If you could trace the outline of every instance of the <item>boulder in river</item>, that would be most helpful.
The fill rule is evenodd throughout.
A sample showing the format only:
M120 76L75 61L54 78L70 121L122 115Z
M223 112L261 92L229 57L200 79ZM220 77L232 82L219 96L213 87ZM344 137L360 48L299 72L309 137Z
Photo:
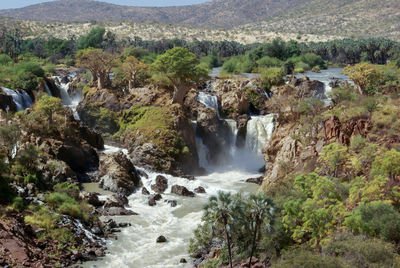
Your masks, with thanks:
M126 155L121 152L103 156L100 162L99 175L100 186L104 189L123 194L128 195L132 193L135 189L141 185L141 180L139 174L134 166L126 156Z
M195 194L196 193L206 193L205 189L203 188L205 187L200 186L194 189Z
M154 206L156 205L156 201L158 201L162 199L162 196L159 194L154 194L149 196L149 200L148 202L149 206Z
M156 178L156 183L152 185L151 184L151 189L157 193L161 194L165 192L165 191L168 187L168 181L164 176L158 175Z
M255 178L250 178L245 181L248 183L252 183L260 185L262 184L264 177L262 176Z
M158 243L163 243L167 242L167 239L163 236L162 235L158 237L156 241Z
M195 195L195 193L191 191L189 191L186 187L177 185L173 185L171 189L171 193L177 194L178 195L190 197L194 197Z
M142 194L145 195L150 195L150 193L145 186L144 188L143 186L142 190Z

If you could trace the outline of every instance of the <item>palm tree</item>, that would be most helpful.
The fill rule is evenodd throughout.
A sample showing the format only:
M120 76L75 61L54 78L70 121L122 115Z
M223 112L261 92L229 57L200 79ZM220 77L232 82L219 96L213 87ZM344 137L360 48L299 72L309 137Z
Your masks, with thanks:
M205 207L204 219L209 222L214 223L213 226L222 227L225 234L226 244L227 242L229 262L231 268L233 267L232 263L231 242L231 237L229 232L232 228L232 224L235 207L235 203L233 200L232 196L229 192L225 193L220 191L217 196L211 196L208 203Z
M253 237L251 250L249 262L249 268L251 268L252 264L252 257L256 251L257 243L257 239L258 233L264 223L266 228L267 226L267 230L271 230L271 226L272 226L275 215L275 207L272 200L265 196L263 192L258 194L254 194L250 195L249 199L248 199L246 208L250 214L252 219L251 226L254 228L253 233Z

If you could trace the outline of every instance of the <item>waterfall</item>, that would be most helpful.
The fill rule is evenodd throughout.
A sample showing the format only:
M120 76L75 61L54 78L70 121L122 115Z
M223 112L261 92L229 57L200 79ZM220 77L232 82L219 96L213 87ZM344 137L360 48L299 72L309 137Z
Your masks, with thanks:
M14 102L15 103L17 107L17 111L21 111L31 106L32 104L32 100L30 96L23 90L13 90L3 87L1 87L2 91L6 94L12 97Z
M218 100L217 96L214 96L200 91L197 97L197 101L205 105L205 106L216 110L219 119L220 117L218 104Z
M246 144L245 146L247 150L254 153L258 155L262 155L262 150L266 143L270 138L274 129L274 114L271 114L263 116L252 116L247 125Z
M46 92L49 96L53 96L51 91L47 83L48 82L43 83L45 84L45 88Z
M70 82L67 83L63 83L61 77L57 76L52 76L52 78L56 81L56 85L58 88L59 89L63 104L66 105L71 105L72 103L72 101L69 95L68 91L70 84Z

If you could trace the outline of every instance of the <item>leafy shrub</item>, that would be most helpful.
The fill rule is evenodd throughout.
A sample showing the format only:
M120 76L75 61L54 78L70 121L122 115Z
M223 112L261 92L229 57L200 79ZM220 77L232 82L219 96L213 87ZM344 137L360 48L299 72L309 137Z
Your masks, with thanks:
M387 241L392 241L398 243L400 240L400 214L395 210L393 206L387 203L380 201L373 201L373 202L362 204L357 207L352 213L350 217L346 218L344 224L348 228L353 232L357 234L365 234L383 239Z
M4 66L9 64L13 62L13 61L10 56L9 56L5 54L0 54L0 65Z
M307 249L299 248L289 248L288 250L284 251L282 255L277 262L272 265L271 268L294 268L292 267L301 268L342 268L338 260L330 256L324 256L320 254Z
M351 138L350 145L350 149L355 152L358 153L364 148L365 148L367 142L366 142L365 138L360 135L356 135Z
M260 86L265 89L270 90L273 86L277 86L285 84L284 83L284 77L285 75L281 68L269 68L267 69L263 69L261 73L261 77L259 78Z
M395 249L393 245L382 241L381 240L368 238L364 236L356 236L346 233L339 233L332 238L327 245L322 248L322 254L338 258L339 258L343 266L348 267L358 267L362 268L367 267L399 267L398 255L395 253Z
M268 57L270 56L265 56L257 61L258 68L264 68L277 67L281 67L283 63L282 61L276 58Z
M11 207L12 208L19 211L22 211L24 208L25 207L24 202L22 198L22 197L17 196L19 197L15 197L12 202Z

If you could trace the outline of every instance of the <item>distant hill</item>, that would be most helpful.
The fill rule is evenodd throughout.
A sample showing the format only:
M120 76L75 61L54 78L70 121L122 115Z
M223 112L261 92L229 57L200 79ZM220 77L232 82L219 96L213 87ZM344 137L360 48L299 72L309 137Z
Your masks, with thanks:
M303 39L306 34L330 36L357 37L371 37L382 36L400 41L400 0L263 0L216 0L197 5L174 7L131 7L115 5L91 0L60 0L30 6L18 9L0 10L0 17L9 17L25 20L73 22L107 21L118 22L126 21L135 22L150 22L192 25L198 28L220 28L231 29L244 33L248 31L254 33L260 30L260 35L266 32L280 34L294 34Z
M219 27L230 28L240 25L253 22L261 21L304 3L310 0L217 0L197 5L174 7L131 7L115 5L97 1L87 0L59 0L61 1L48 2L17 9L0 10L0 16L31 20L78 22L97 20L119 21L130 20L136 22L157 22L187 24L202 27Z

